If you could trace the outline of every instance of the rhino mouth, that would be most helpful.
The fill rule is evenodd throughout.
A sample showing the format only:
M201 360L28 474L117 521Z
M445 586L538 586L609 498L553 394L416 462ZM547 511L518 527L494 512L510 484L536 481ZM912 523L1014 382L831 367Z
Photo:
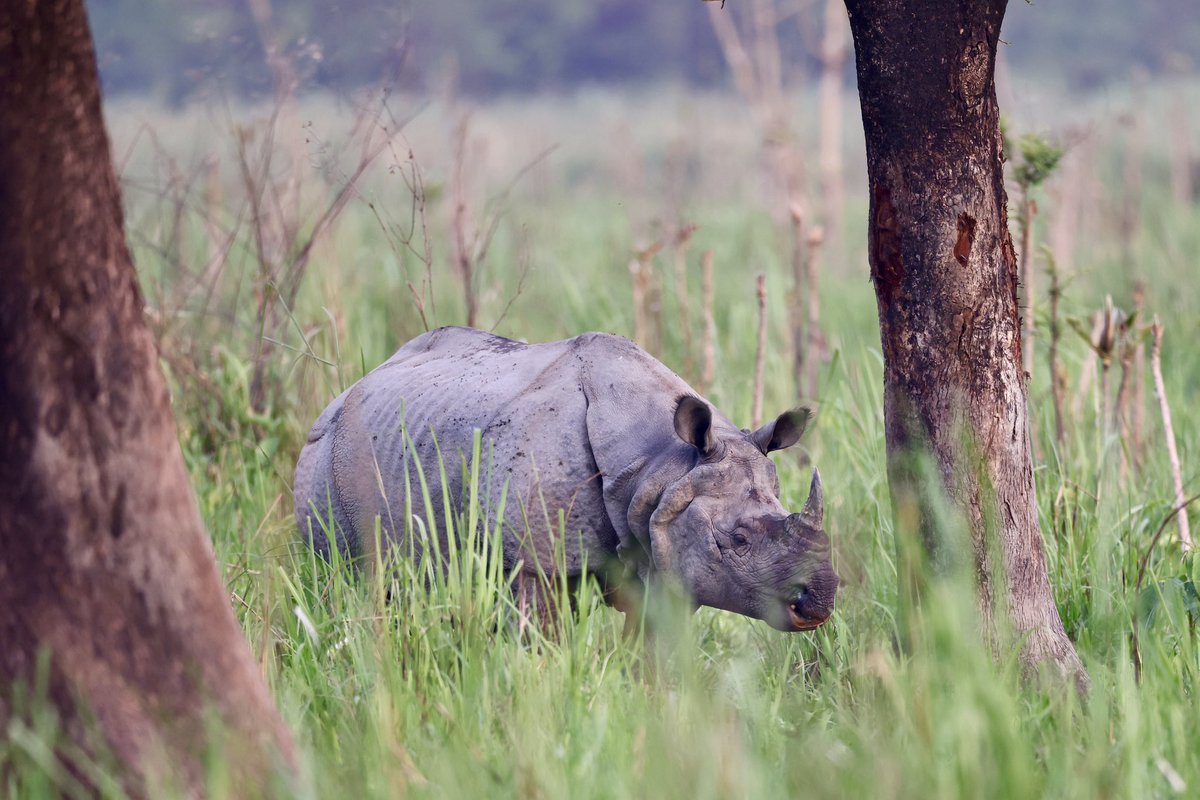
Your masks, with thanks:
M830 618L832 609L831 604L818 602L813 594L806 590L802 590L798 594L783 598L781 604L784 608L778 627L782 630L791 632L810 631L819 628Z
M801 610L801 603L797 600L786 605L787 621L792 631L798 632L815 630L825 623L829 617L828 613L821 616L806 616Z

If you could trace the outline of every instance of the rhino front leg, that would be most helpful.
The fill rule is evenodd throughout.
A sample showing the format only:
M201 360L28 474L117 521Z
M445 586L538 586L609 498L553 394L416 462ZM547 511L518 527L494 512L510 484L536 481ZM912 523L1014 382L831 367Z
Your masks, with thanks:
M523 640L528 629L536 626L544 637L550 639L557 638L560 596L552 579L545 576L538 572L522 572L517 573L512 587L518 615L518 636Z
M604 594L605 599L613 608L624 613L623 635L629 642L636 641L643 627L644 615L644 588L639 584L630 583L622 585Z

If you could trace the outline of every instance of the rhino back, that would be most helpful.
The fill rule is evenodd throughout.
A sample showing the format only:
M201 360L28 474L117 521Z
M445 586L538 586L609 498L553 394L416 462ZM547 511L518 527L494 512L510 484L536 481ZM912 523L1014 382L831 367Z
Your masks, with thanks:
M464 493L462 476L471 456L474 429L482 431L483 447L479 493L485 516L495 516L506 485L504 540L506 566L520 558L547 566L554 563L559 511L565 511L563 547L569 570L579 571L585 557L596 564L615 548L615 535L604 514L598 472L587 441L586 407L578 339L530 346L470 329L448 328L433 331L407 343L394 356L351 388L327 423L329 474L314 470L314 485L324 477L333 485L339 513L350 529L345 540L353 553L372 530L376 516L393 541L404 530L405 510L426 520L417 464L423 472L438 529L444 532L443 491L453 510L461 510Z

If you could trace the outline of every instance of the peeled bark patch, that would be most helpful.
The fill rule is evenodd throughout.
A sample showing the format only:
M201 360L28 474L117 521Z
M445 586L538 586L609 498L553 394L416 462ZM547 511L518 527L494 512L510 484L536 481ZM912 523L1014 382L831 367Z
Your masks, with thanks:
M956 260L962 266L967 266L974 241L976 221L970 216L964 212L959 214L957 226L957 237L954 247L954 255Z
M871 229L872 277L881 306L890 306L899 293L904 275L904 267L900 234L895 207L892 202L890 192L884 185L876 185L873 194L874 200L872 216L873 222Z

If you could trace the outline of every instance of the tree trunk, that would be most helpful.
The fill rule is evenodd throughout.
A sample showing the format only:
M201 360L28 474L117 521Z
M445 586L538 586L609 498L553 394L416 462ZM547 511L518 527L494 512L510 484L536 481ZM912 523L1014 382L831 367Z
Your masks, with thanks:
M291 759L291 744L232 612L184 470L167 394L123 232L119 193L103 123L94 54L82 0L0 3L0 242L4 287L0 295L0 645L0 730L4 730L14 684L33 684L40 654L48 655L47 695L59 715L61 736L81 746L99 732L104 750L117 759L133 794L151 794L165 780L195 797L204 794L202 756L216 744L212 722L222 721L222 754L233 773L235 793L262 793L277 762Z
M926 448L937 467L947 496L969 524L983 621L994 648L1009 640L1022 642L1021 661L1028 675L1048 664L1086 684L1086 675L1057 613L1046 572L1033 480L1017 299L1017 266L1008 226L994 77L995 53L1006 0L946 0L921 4L919 11L904 0L847 0L854 42L869 173L869 260L876 293L884 361L884 406L891 490L898 509L904 497L922 496L918 473L905 467L912 452ZM936 522L929 507L917 506L915 518L927 547L936 547Z

